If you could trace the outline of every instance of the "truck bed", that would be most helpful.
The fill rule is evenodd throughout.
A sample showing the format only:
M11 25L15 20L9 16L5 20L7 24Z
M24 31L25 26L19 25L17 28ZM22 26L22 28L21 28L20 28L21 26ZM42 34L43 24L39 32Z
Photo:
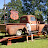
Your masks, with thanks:
M18 30L22 29L21 30L25 27L26 27L26 23L10 23L6 24L6 30L9 34L10 35L15 35L17 31Z

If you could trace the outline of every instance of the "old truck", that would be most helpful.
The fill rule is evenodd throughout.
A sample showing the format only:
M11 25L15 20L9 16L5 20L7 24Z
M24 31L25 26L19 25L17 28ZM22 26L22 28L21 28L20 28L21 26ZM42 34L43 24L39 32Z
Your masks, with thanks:
M27 30L38 34L38 32L41 32L46 34L47 36L48 30L48 25L44 24L40 24L40 21L37 21L36 17L33 15L23 15L20 19L20 23L12 23L4 24L0 24L0 32L5 32L9 34L7 35L22 35L23 33L23 35L27 32L26 29L27 27Z

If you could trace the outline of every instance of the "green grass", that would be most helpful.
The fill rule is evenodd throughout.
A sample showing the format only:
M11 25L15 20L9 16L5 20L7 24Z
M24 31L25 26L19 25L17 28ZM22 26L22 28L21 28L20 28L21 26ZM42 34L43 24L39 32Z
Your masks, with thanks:
M16 43L11 43L13 44L8 46L4 45L0 45L0 48L48 48L48 40L46 39L42 39L38 40L34 40L33 43L30 39L28 44L25 40L25 42L22 42L18 43L20 42Z
M0 48L48 48L48 40L46 39L35 39L37 40L34 39L33 43L30 39L28 44L25 40L24 42L12 43L13 44L8 46L6 45L1 45L1 42L0 44ZM2 36L6 35L3 33L4 34L0 33L1 37ZM42 35L42 37L43 37L43 36Z

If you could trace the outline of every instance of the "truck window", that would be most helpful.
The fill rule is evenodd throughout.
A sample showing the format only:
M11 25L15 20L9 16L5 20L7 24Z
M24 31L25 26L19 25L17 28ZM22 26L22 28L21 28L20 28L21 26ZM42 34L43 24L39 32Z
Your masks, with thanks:
M36 21L35 17L31 17L31 21Z
M23 18L22 19L22 20L26 20L26 17L25 17Z
M20 23L27 23L28 22L28 18L25 16L20 18Z

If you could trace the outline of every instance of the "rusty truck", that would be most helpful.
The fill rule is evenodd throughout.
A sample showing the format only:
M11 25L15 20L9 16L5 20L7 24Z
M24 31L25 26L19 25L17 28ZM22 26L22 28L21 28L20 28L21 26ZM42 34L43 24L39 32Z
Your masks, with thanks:
M7 35L25 35L27 31L26 32L26 28L27 26L27 30L32 32L38 34L38 32L45 33L46 36L48 32L48 25L46 24L41 24L39 20L38 22L36 18L34 15L23 15L20 19L20 23L12 23L4 24L0 24L0 32L4 32L9 34Z

